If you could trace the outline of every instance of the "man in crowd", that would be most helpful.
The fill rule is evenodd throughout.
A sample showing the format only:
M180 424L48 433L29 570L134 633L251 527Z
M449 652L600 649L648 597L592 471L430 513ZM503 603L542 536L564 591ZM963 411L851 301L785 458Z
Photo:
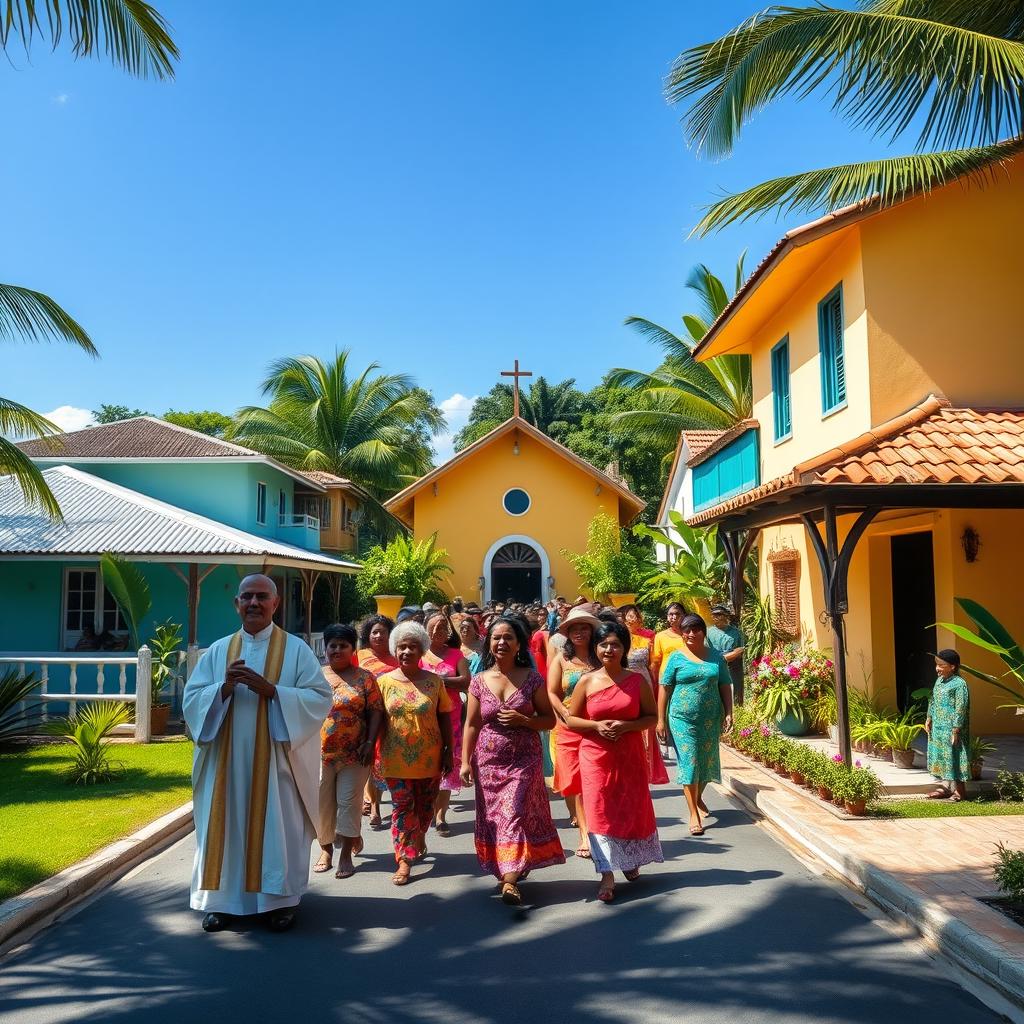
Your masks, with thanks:
M728 664L732 678L734 705L742 704L744 695L744 650L745 641L739 628L733 623L730 609L724 605L715 605L711 610L713 623L707 632L707 642L711 648L719 652Z

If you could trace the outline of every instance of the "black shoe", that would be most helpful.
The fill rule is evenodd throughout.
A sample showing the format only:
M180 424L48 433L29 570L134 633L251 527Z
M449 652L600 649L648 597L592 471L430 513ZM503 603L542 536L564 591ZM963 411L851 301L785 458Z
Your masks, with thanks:
M271 930L275 932L284 932L290 929L295 922L296 914L293 908L280 908L270 912L268 916L268 923Z
M202 920L202 926L204 931L210 933L222 931L227 926L228 920L227 915L216 913L207 913Z

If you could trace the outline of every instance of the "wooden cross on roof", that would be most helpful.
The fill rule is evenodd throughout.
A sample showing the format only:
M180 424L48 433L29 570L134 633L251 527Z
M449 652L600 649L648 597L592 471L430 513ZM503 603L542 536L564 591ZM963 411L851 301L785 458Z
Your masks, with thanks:
M519 362L517 358L514 362L514 371L501 371L501 376L509 376L513 378L513 387L514 407L513 411L514 417L518 418L520 414L520 400L519 377L533 377L532 371L521 371L519 368Z

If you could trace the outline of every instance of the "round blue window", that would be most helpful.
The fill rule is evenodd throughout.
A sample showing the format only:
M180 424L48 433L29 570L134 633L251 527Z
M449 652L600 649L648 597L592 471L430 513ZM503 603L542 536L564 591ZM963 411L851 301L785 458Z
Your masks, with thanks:
M529 494L525 490L518 488L513 488L506 492L503 499L503 508L511 515L518 516L526 513L530 507L531 501Z

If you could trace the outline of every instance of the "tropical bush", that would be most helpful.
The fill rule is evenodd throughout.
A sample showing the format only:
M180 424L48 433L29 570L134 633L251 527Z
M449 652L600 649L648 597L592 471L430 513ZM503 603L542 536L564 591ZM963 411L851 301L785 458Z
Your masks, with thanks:
M910 750L915 739L924 729L923 724L905 721L905 715L899 718L882 722L879 732L880 739L876 741L884 746L897 751L905 751Z
M699 528L689 526L677 511L668 512L671 527L663 529L640 524L633 529L635 536L647 538L668 549L668 566L654 571L645 582L641 596L644 601L663 603L670 600L690 599L711 603L729 600L729 575L726 555L718 540L717 527Z
M574 567L584 588L597 598L614 593L625 594L636 594L654 570L654 563L625 544L618 522L607 514L601 513L593 518L588 528L587 548L583 554L562 549L561 553Z
M140 634L142 623L151 610L152 601L148 582L136 563L128 561L110 553L104 553L101 557L100 564L104 585L114 599L122 613L129 630L133 649L137 651L141 645Z
M812 648L801 649L792 644L773 653L754 660L750 665L747 683L747 689L761 717L769 722L791 713L812 713L822 693L834 687L834 664L822 652Z
M4 744L24 736L32 732L39 722L42 709L42 702L32 698L40 678L34 673L23 674L18 670L12 668L0 675L0 744Z
M160 702L160 698L168 682L174 679L180 671L179 650L183 641L182 627L170 620L156 626L155 632L148 645L152 653L151 688L151 703L154 707Z
M74 714L47 724L46 732L69 739L74 747L74 757L72 762L65 770L66 779L72 784L94 784L108 782L119 776L124 769L119 763L112 761L109 756L111 744L105 740L115 728L131 721L131 712L127 704L119 702L95 702L85 705Z
M1024 773L1012 771L1004 768L998 771L996 776L995 789L1000 800L1010 802L1024 802Z
M786 636L778 626L773 606L769 597L748 592L742 611L740 626L745 642L745 659L748 663L761 658L779 648L786 641Z
M440 584L453 570L447 562L447 550L436 548L436 535L417 542L404 535L395 536L386 546L376 545L367 552L361 572L357 578L357 586L365 597L385 594L402 595L408 604L419 604L429 600L444 602L448 598Z
M869 768L861 765L858 760L851 769L840 761L836 765L833 775L832 791L834 795L849 803L860 801L869 802L877 798L881 790L880 781L875 773Z
M998 862L994 870L995 880L1000 890L1010 899L1017 902L1024 901L1024 851L1010 849L1001 841L996 845Z

